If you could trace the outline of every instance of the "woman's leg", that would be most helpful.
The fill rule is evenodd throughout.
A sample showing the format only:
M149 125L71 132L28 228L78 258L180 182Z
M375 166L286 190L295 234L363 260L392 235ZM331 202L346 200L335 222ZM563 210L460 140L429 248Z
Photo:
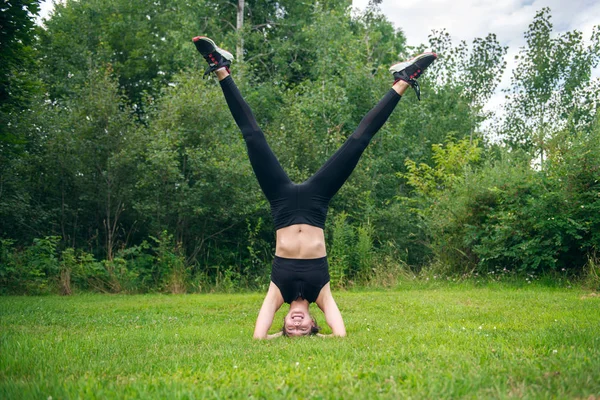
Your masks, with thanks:
M270 148L261 129L258 127L257 122L249 106L245 101L227 70L224 68L216 71L217 78L218 78L226 100L234 119L241 131L246 144L250 161L258 181L266 197L270 201L276 198L278 192L283 185L290 184L290 180Z
M410 86L405 81L398 81L383 98L363 119L356 130L326 163L310 178L305 183L315 187L317 192L321 195L331 198L341 187L351 174L358 162L363 152L370 142L372 138L388 119L404 92Z

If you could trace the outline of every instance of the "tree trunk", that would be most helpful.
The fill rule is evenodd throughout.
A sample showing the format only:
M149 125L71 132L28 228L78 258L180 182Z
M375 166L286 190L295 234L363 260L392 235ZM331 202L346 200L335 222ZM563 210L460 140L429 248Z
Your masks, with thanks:
M237 15L237 22L236 29L238 36L238 40L236 50L236 55L238 62L242 63L243 59L243 49L244 43L242 33L243 26L244 20L244 16L245 0L238 0Z
M546 108L542 107L541 117L540 132L539 144L540 148L540 170L543 171L544 169L544 152L545 130L545 124L544 117L545 109Z
M113 260L113 255L112 251L113 247L113 240L111 218L111 202L110 183L107 189L107 195L106 212L105 216L106 218L104 222L106 231L106 237L107 257L108 262Z

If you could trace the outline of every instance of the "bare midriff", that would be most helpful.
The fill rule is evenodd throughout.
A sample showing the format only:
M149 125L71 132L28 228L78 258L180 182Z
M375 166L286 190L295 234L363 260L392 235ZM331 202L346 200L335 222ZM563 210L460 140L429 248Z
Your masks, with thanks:
M326 253L324 233L323 229L314 226L303 224L296 224L277 230L276 235L276 256L285 258L302 259L309 259L325 257Z

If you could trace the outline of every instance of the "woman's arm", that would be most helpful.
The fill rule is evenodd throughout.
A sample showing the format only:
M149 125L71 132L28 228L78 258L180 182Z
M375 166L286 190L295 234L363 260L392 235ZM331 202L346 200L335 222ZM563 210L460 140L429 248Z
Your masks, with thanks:
M326 322L332 330L332 336L346 336L345 326L339 309L332 295L329 282L322 288L316 303L323 312L325 316ZM319 335L323 337L327 335Z
M275 284L271 282L266 296L261 307L256 323L253 337L256 339L267 339L275 336L267 334L273 322L273 318L276 312L281 306L283 303L283 299L279 290Z

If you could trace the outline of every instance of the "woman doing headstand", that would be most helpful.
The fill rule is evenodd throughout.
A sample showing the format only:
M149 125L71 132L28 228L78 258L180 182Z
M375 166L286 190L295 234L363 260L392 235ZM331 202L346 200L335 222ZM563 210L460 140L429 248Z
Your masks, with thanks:
M276 230L276 249L271 274L271 282L257 319L253 338L262 339L283 335L296 336L316 334L319 329L309 313L309 304L315 302L323 312L333 336L346 336L346 330L341 314L330 290L328 266L325 247L324 228L329 202L349 177L372 138L387 120L406 89L411 85L420 99L420 90L416 80L437 57L434 53L423 53L408 61L393 65L390 69L395 79L393 86L382 99L363 119L356 130L336 152L312 177L300 184L292 183L271 150L248 105L242 97L230 74L229 67L233 58L230 53L218 47L211 39L199 36L193 39L197 49L209 64L206 73L215 72L231 112L245 140L250 161L260 186L270 204ZM290 309L285 317L282 331L274 335L268 335L275 314L284 302L290 304Z

